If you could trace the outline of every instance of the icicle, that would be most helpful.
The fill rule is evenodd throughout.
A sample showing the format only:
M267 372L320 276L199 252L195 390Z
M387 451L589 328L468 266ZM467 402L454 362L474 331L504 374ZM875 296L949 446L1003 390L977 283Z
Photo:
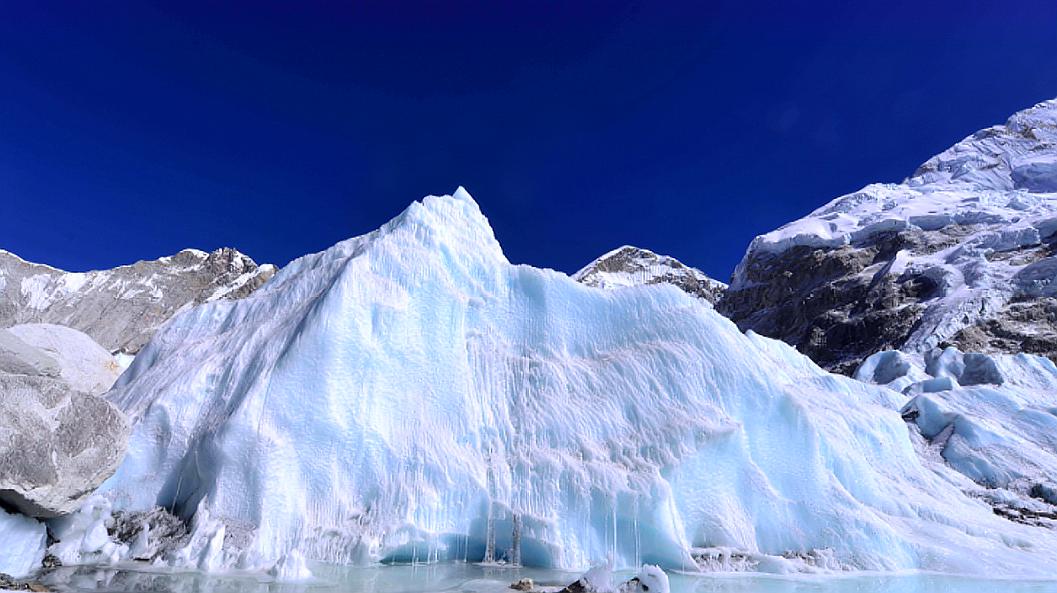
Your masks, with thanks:
M640 536L638 520L639 508L639 504L636 502L636 509L634 519L635 552L635 566L639 568L642 564L640 544Z
M521 566L521 515L518 513L514 513L512 521L512 540L511 561L514 566Z
M495 532L493 503L489 502L486 530L486 548L483 563L492 565L495 561Z

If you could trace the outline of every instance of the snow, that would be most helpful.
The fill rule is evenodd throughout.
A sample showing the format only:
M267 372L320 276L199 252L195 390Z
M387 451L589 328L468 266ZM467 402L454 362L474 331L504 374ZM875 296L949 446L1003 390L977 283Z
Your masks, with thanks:
M961 352L952 347L942 350L937 349L922 355L911 355L890 351L875 354L865 361L855 376L864 380L887 383L912 396L903 407L903 413L915 423L922 435L935 444L946 463L977 483L992 488L1008 489L1018 499L1034 498L1057 505L1057 388L1057 368L1050 359L1029 355L989 355ZM899 366L888 362L896 359L900 361Z
M0 572L16 578L22 578L30 575L40 568L44 556L47 537L44 525L34 519L20 515L10 514L0 508Z
M617 568L652 564L689 571L709 567L700 551L724 547L751 558L757 570L931 570L956 573L1047 575L1057 555L1055 534L998 518L987 504L966 494L968 478L918 455L899 412L906 395L825 372L784 343L741 332L711 307L668 284L596 291L557 272L508 263L478 205L462 188L452 196L426 197L377 231L294 261L247 299L206 303L177 315L158 332L107 396L136 422L126 460L101 490L117 509L144 510L160 505L210 528L197 555L185 560L198 568L255 567L280 573L304 558L338 563L468 561L509 559L517 546L524 565L582 569L609 557ZM232 541L217 548L219 521Z
M710 278L699 270L685 265L668 256L662 256L648 250L628 245L624 245L600 256L572 276L576 280L591 286L604 289L615 289L656 283L663 278L692 277L714 290L721 291L726 288L726 284ZM599 264L621 253L635 254L624 263L621 269L616 271L601 269Z
M50 526L58 541L47 550L65 565L94 564L114 564L128 557L128 546L115 541L108 535L107 524L111 517L111 504L101 496L91 496L79 511L71 515L50 521Z
M123 370L120 363L113 356L86 334L75 329L63 326L50 324L24 324L11 327L7 330L27 344L38 349L55 360L60 368L60 375L73 389L92 394L102 394L112 386Z
M902 252L889 273L898 276L908 271L936 278L942 283L937 294L931 295L921 323L903 348L920 352L933 348L965 327L997 311L1010 300L1022 296L1049 296L1055 292L1051 285L1057 257L1041 251L1036 262L1000 258L1001 253L1041 246L1057 229L1057 171L1052 148L1057 139L1057 100L1050 100L1013 115L1005 124L978 132L924 163L912 177L899 184L875 184L838 198L802 218L754 239L731 281L735 291L748 286L745 267L752 254L779 254L795 248L831 249L864 244L882 232L917 230L947 233L933 241L936 249L924 249L917 253ZM870 267L863 273L879 271Z

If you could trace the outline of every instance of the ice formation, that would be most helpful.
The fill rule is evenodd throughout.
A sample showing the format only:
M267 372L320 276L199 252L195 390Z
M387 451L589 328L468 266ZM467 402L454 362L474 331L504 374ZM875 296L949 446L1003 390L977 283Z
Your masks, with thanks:
M991 502L999 513L1013 520L1057 528L1057 409L1057 367L1050 359L1029 355L987 355L976 353L962 353L951 347L917 355L888 350L868 358L857 374L858 378L901 390L910 397L903 409L903 417L913 423L932 450L947 464L983 487L973 494Z
M128 456L102 490L117 510L144 510L160 506L212 528L193 565L296 568L299 557L345 563L379 561L512 560L515 547L525 565L579 568L610 557L617 567L716 568L714 550L725 549L743 567L756 570L908 569L1028 575L1048 572L1057 557L1057 537L1047 530L1007 521L964 491L976 485L941 464L929 464L915 449L899 411L907 399L893 390L826 373L786 344L744 333L705 303L667 284L608 291L586 287L557 272L508 263L476 203L461 189L451 196L425 198L377 231L296 260L244 300L208 302L174 317L143 349L108 397L136 422Z
M11 514L0 508L0 572L16 578L21 578L29 575L38 569L44 556L47 539L45 526L37 520L17 514Z

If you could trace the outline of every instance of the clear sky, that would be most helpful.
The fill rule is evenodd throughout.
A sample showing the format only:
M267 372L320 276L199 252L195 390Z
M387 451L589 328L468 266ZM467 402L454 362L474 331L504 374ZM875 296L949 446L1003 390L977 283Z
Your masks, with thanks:
M1053 1L719 2L425 2L248 4L135 2L3 3L0 33L0 247L71 271L107 267L191 248L237 247L261 262L279 263L374 229L421 196L466 186L483 207L511 261L572 271L610 248L629 243L670 254L726 280L751 238L800 216L835 197L874 181L898 182L928 157L979 128L1002 121L1016 110L1057 95L1057 5Z

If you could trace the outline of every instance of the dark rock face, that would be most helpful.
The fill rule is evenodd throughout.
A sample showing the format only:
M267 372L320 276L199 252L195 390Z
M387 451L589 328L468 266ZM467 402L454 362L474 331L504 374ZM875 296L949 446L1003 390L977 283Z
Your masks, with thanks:
M111 352L137 353L159 326L184 307L219 298L242 298L257 289L275 273L275 267L270 265L259 266L250 258L233 249L223 248L210 253L187 249L171 256L100 271L69 273L49 266L27 262L11 253L0 251L0 327L31 323L50 323L82 330Z
M804 218L754 239L716 308L744 329L786 341L827 369L850 374L869 354L890 348L920 353L946 344L984 353L1033 353L1057 359L1057 203L1053 195L1057 157L1057 101L1048 101L1012 116L1006 124L982 130L929 160L902 184L876 184L837 199Z
M688 266L669 256L659 255L651 251L631 246L623 246L600 257L573 275L574 279L586 285L598 288L613 289L629 286L659 284L672 284L691 295L715 304L727 287L724 283L714 280L698 269Z
M825 368L849 374L871 353L903 346L917 325L923 310L921 302L930 298L938 289L938 282L925 271L908 271L897 275L889 273L893 258L902 250L913 249L922 254L931 253L951 243L946 234L914 230L882 234L865 243L828 249L799 246L780 253L764 253L745 262L743 281L727 291L716 308L737 323L739 327L788 342Z
M190 534L185 523L179 518L159 506L147 511L133 512L118 511L114 513L112 522L108 527L108 533L114 540L130 546L130 554L133 560L139 560L151 562L185 546L190 539Z

